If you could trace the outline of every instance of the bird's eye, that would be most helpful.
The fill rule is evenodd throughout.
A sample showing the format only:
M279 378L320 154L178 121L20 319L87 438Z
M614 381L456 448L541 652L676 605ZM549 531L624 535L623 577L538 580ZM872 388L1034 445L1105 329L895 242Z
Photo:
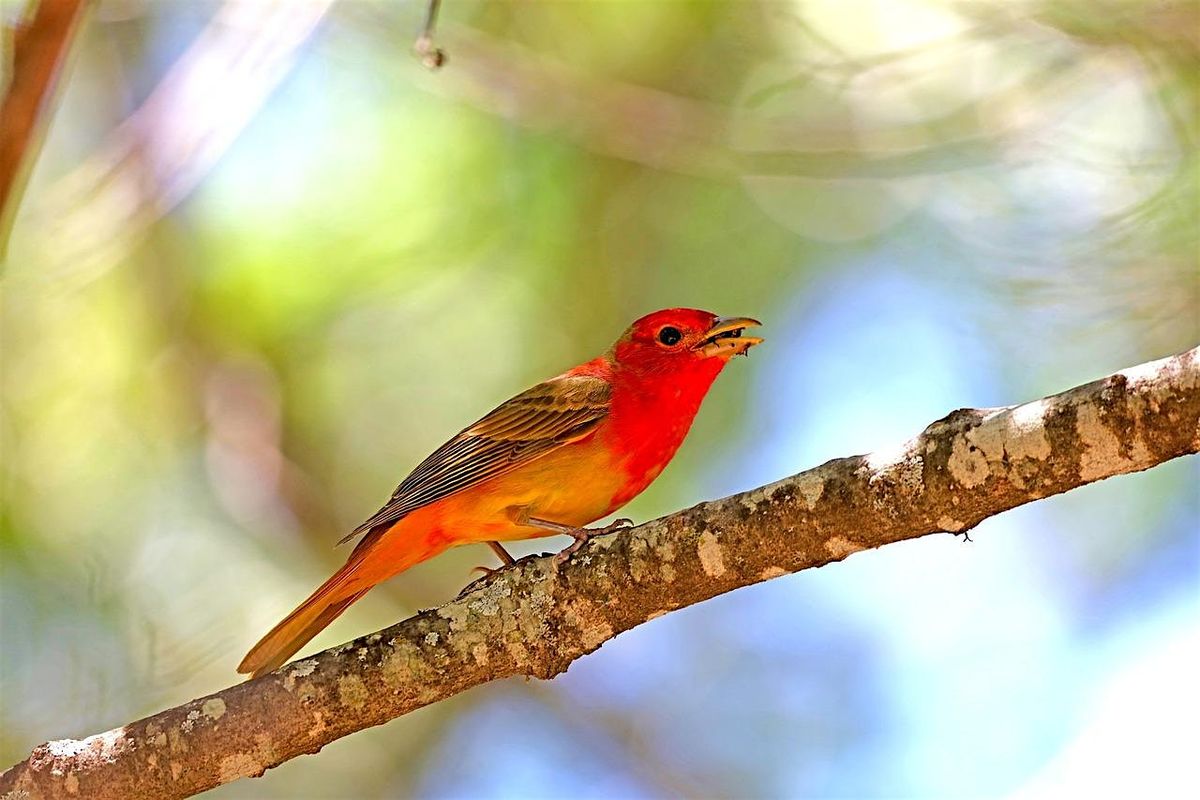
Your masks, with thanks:
M659 331L658 336L658 341L664 345L669 346L673 346L679 343L682 338L682 334L677 328L670 326L666 326Z

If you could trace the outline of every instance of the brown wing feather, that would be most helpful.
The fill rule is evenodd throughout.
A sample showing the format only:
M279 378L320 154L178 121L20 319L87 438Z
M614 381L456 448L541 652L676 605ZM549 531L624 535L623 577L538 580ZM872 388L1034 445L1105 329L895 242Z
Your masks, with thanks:
M433 452L398 486L387 504L338 543L345 542L360 533L390 525L417 509L504 473L590 434L608 413L612 386L600 377L567 375L557 377L537 385L507 401Z

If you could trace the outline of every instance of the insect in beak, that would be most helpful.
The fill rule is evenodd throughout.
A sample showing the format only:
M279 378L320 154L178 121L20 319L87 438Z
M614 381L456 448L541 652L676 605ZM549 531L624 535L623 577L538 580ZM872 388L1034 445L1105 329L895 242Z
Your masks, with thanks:
M752 318L744 317L718 318L706 333L704 338L691 348L706 357L717 356L731 357L735 355L745 355L751 347L763 342L763 338L742 335L746 327L761 326L760 322Z

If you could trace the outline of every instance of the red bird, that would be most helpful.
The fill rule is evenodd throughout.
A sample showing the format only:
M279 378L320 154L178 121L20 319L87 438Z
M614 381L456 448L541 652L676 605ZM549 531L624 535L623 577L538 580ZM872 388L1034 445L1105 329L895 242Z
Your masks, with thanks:
M558 556L563 561L597 531L582 527L619 509L644 490L670 462L685 437L708 390L727 362L763 340L742 334L746 327L761 325L751 318L724 318L696 309L665 309L635 321L607 353L514 396L432 453L401 483L385 506L342 540L364 533L345 565L257 643L240 663L237 671L257 676L276 669L375 585L455 545L487 542L507 565L514 562L499 542L560 534L571 535L576 541ZM623 519L603 531L629 523Z

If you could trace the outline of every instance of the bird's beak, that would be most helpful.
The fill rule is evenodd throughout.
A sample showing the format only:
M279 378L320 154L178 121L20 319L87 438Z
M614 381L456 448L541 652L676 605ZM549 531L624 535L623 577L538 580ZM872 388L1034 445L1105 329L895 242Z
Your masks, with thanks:
M759 321L746 317L718 318L706 333L704 338L691 348L706 357L721 356L726 358L745 353L752 347L762 342L763 338L741 335L746 327L761 326Z

